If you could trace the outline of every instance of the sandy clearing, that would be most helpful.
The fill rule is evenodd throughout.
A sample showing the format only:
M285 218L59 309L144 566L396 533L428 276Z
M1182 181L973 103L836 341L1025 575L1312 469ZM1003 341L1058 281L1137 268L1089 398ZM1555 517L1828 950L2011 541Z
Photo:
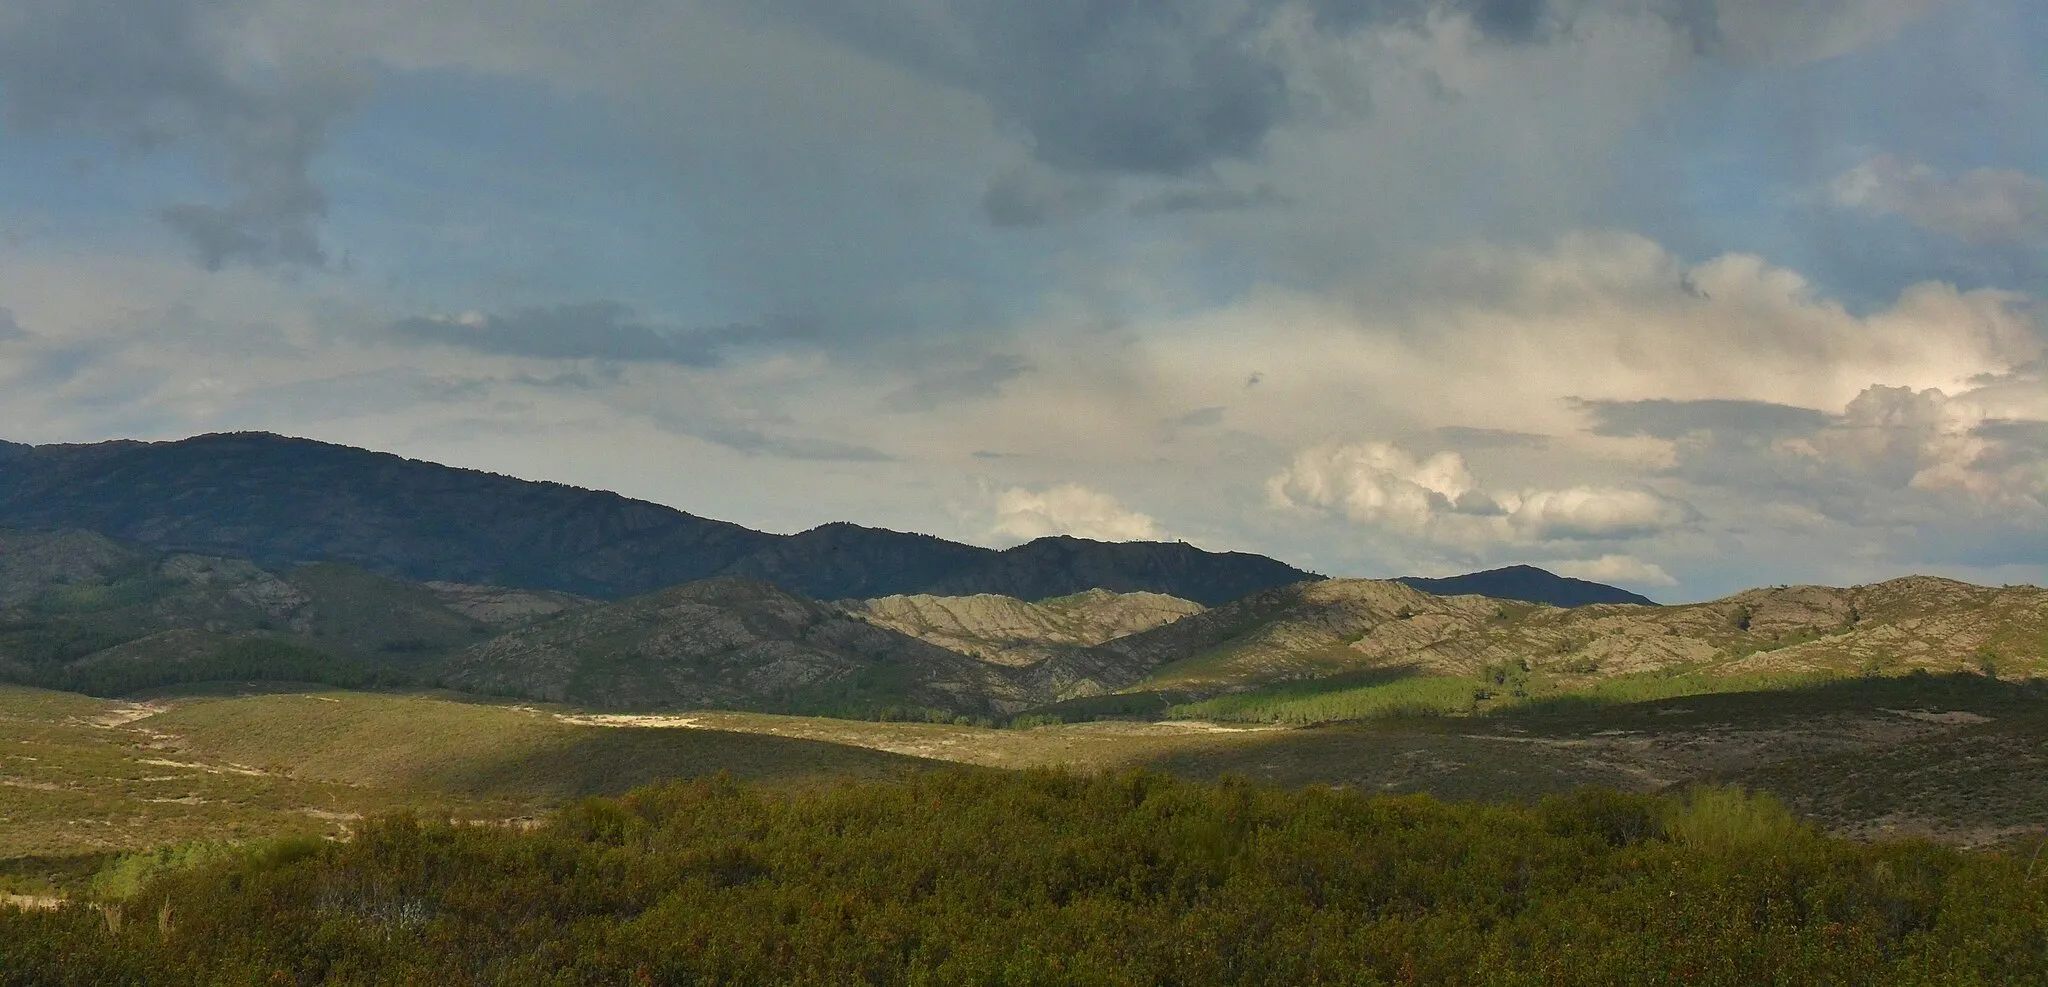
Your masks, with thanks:
M83 721L93 726L106 729L118 728L169 711L170 707L166 704L150 702L122 703L117 707Z
M201 771L212 774L235 774L256 777L266 776L269 772L238 765L219 766L151 758L153 759L137 759L136 763Z

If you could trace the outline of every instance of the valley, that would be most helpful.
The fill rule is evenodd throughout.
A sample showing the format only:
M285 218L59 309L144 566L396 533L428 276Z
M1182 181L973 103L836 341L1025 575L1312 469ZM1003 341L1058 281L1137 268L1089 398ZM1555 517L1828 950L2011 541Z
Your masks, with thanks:
M1522 805L1591 785L1648 795L1730 784L1771 795L1826 831L1862 841L1915 835L1967 847L2027 848L2048 830L2048 594L1917 576L1859 587L1779 586L1671 607L1524 567L1438 581L1294 578L1220 595L1257 564L1180 547L1045 541L990 559L932 539L840 527L818 530L836 548L811 556L799 536L691 579L643 588L662 568L590 569L614 550L589 542L548 579L507 554L489 564L452 561L512 549L469 536L375 535L386 554L331 553L378 512L344 484L329 484L343 528L285 527L201 528L218 504L136 526L0 527L0 893L77 896L161 859L286 835L349 838L365 820L398 810L482 824L527 826L564 806L667 779L719 775L792 793L955 770L1159 771L1178 777ZM512 505L540 497L555 512L602 495L389 463L365 489L416 473L438 484L481 485ZM320 517L324 510L221 476L217 494L275 499L242 507ZM0 469L0 518L23 510L23 480ZM243 438L238 455L343 455ZM110 505L111 488L77 501L74 523ZM123 448L92 455L163 457L164 448ZM261 550L246 558L217 551L226 542Z

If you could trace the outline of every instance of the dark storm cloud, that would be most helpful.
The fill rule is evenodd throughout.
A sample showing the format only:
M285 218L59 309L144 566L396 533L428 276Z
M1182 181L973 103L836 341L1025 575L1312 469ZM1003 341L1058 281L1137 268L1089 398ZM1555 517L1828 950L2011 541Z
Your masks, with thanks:
M669 363L700 367L719 366L736 350L758 346L781 345L807 338L808 334L795 323L728 326L683 330L639 322L628 307L611 300L523 309L503 314L454 317L415 317L399 321L392 328L399 337L501 355L556 359L591 359Z
M327 128L362 96L357 79L345 73L315 70L299 62L269 66L237 65L233 18L247 13L246 4L195 0L13 0L0 9L0 110L10 127L25 132L71 131L109 136L138 148L172 145L189 148L207 161L232 193L227 204L176 204L161 210L161 219L192 246L209 269L231 262L318 264L324 261L315 226L326 210L326 199L309 175L310 162L325 143Z
M977 0L958 4L960 22L982 57L977 85L1001 116L1027 131L1036 158L1058 168L1154 174L1184 174L1220 159L1249 157L1258 150L1267 132L1289 113L1289 96L1283 67L1255 41L1275 9L1274 4L1212 0L1157 0L1148 3L1107 0L1047 0L1035 3Z
M1492 40L1517 44L1544 40L1559 21L1548 0L1040 0L964 0L913 6L905 0L855 10L835 0L775 0L768 6L863 50L973 92L1028 142L1034 160L1065 172L1195 176L1218 162L1256 158L1270 132L1297 114L1298 95L1289 84L1290 56L1272 37L1280 18L1306 8L1314 28L1329 36L1421 22L1433 12L1467 16ZM1039 211L1003 210L1013 226ZM1010 202L991 190L991 213Z
M1742 400L1700 400L1684 401L1659 399L1635 401L1573 401L1573 406L1593 418L1592 434L1609 437L1645 437L1672 440L1700 431L1726 431L1755 435L1793 434L1814 431L1834 421L1836 417L1817 410L1767 402Z

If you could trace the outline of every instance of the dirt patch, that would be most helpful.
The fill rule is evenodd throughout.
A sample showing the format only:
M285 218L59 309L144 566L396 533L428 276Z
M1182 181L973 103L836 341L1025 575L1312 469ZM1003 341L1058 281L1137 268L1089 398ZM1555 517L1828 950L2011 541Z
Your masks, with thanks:
M586 726L688 729L704 729L699 717L623 714L555 714L555 719L561 722Z
M1879 711L1920 722L1958 726L1973 725L1990 722L1989 717L1965 711L1950 711L1942 712L1923 710L1907 710L1883 708Z
M268 776L268 772L239 765L226 765L220 766L153 758L149 759L137 759L136 763L201 771L210 774L233 774L254 777Z
M168 711L171 707L166 704L150 702L124 703L114 708L82 721L92 726L105 729L115 729Z

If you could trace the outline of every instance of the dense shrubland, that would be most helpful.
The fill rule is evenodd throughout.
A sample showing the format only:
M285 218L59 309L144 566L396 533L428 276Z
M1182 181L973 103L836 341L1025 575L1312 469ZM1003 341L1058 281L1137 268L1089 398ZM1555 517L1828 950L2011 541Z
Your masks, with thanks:
M399 815L367 822L350 843L287 841L155 878L127 900L44 913L0 913L0 984L242 983L1213 984L1999 984L2048 982L2048 876L2019 859L1911 843L1861 845L1828 838L1795 821L1775 802L1715 788L1675 800L1590 790L1519 808L1179 780L1145 772L1096 777L964 771L796 794L773 794L712 778L572 806L537 831L439 825Z
M1780 672L1732 675L1682 670L1575 679L1536 674L1513 666L1489 667L1478 677L1426 676L1379 670L1284 683L1172 706L1166 714L1176 718L1269 723L1297 726L1398 717L1461 716L1479 714L1524 716L1589 711L1683 698L1740 693L1770 695L1779 703L1796 703L1803 698L1858 696L1873 702L1951 700L1961 697L2010 701L2048 696L2048 679L2001 680L1992 675L1957 672L1937 675L1921 671L1896 676L1856 675L1822 672Z

